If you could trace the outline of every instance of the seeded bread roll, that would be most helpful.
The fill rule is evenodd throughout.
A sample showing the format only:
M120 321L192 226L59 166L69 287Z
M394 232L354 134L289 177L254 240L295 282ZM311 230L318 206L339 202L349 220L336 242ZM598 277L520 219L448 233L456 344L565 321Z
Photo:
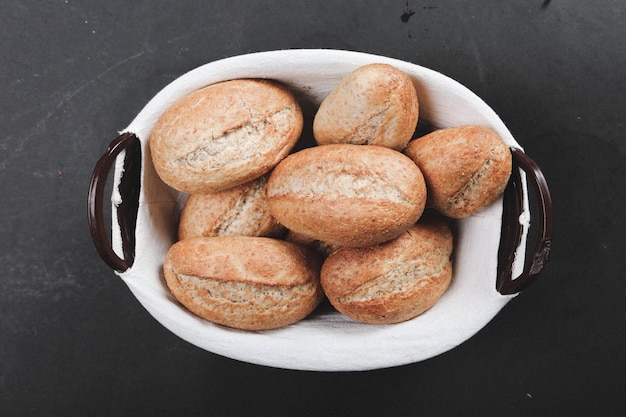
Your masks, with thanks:
M302 111L294 96L284 87L277 83L263 80L241 79L214 84L191 93L170 107L157 121L150 138L150 148L155 169L163 181L177 190L192 194L212 193L236 186L252 180L268 172L290 152L301 134L303 122Z
M193 313L209 321L226 326L246 330L264 330L282 327L300 320L310 314L322 300L323 294L319 281L321 262L314 252L297 245L271 238L231 236L227 237L203 237L179 241L170 248L163 266L166 283L176 299Z
M420 138L411 141L404 152L421 168L426 181L428 192L427 206L432 207L450 218L461 218L469 216L481 210L496 201L504 191L511 173L512 161L511 153L505 142L491 129L479 126L462 126L437 130Z
M315 116L313 126L314 136L318 144L344 143L385 146L400 151L404 149L414 133L418 121L419 109L417 93L409 75L388 64L375 63L360 67L349 74L338 85L322 102Z
M441 218L425 216L421 220L396 239L377 246L366 248L341 248L329 255L322 266L321 279L323 288L330 302L338 311L355 320L367 323L379 324L398 323L418 316L433 306L449 287L452 275L452 267L451 256L453 248L453 236L447 224Z
M254 236L279 237L285 232L285 228L274 219L270 212L266 194L267 174L253 181L219 192L208 194L194 194L189 196L182 211L179 224L178 235L180 240L196 237L225 236Z
M361 247L373 245L395 238L418 220L424 209L426 198L425 182L419 168L407 157L401 153L385 147L371 145L365 146L349 144L333 144L304 149L287 157L272 172L268 181L267 194L272 215L288 229L333 246Z

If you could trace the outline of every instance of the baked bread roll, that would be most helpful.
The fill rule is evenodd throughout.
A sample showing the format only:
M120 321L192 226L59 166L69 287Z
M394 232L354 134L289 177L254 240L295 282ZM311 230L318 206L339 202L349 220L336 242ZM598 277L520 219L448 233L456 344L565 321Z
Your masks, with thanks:
M376 145L388 147L400 151L404 149L414 133L418 121L419 109L417 93L410 77L405 73L391 65L375 63L359 67L344 78L337 86L322 102L314 118L313 127L314 136L318 144L344 143Z
M426 198L425 182L419 168L407 157L401 153L381 146L364 146L349 144L335 144L308 148L292 154L279 163L270 176L267 190L271 214L288 229L333 246L361 247L373 245L395 238L418 220L424 209Z
M303 123L302 111L294 96L283 86L271 81L247 79L240 79L214 84L191 93L173 105L158 119L150 138L150 148L155 169L163 181L177 190L192 194L212 193L236 186L252 180L268 172L290 152L301 134Z
M330 302L338 311L355 320L366 323L380 324L397 323L416 317L433 306L449 287L452 275L452 264L453 236L447 224L440 217L424 216L419 222L396 239L377 246L366 248L341 248L329 255L323 265L321 273L321 283Z
M263 175L257 179L229 189L209 194L194 194L189 196L182 210L179 225L178 234L179 240L196 237L225 236L254 236L279 237L285 232L285 228L274 219L270 212L266 194L267 175Z
M281 327L303 319L315 309L324 297L319 281L321 262L314 252L300 246L271 238L232 236L228 237L205 237L183 240L176 243L169 250L163 265L165 279L170 291L181 304L198 316L215 323L230 327L247 330L263 330Z
M512 159L509 148L496 132L486 127L478 126L462 126L437 130L422 137L411 141L404 152L420 167L426 181L428 192L427 206L432 207L450 218L461 218L469 216L488 206L498 199L504 191L511 173Z

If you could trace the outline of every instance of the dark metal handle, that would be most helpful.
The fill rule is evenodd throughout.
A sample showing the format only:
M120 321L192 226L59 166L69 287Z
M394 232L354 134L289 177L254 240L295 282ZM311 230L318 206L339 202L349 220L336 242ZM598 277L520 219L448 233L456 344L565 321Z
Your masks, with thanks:
M503 218L501 240L498 257L498 271L496 287L499 292L504 295L517 293L528 287L536 278L548 261L551 248L553 223L552 214L552 202L548 186L543 174L535 162L519 149L511 148L513 160L513 167L511 177L503 198ZM537 240L532 255L526 258L523 273L513 280L512 271L516 250L521 243L523 227L520 223L519 218L523 211L523 192L520 170L525 172L534 192L538 211L534 217L538 218Z
M106 264L118 272L124 272L133 265L135 253L135 234L141 173L141 147L139 139L133 133L123 133L111 142L106 151L96 163L91 180L88 199L88 217L91 236L97 251ZM117 215L121 233L123 259L118 256L113 249L108 236L109 232L105 226L103 208L103 200L106 183L112 166L121 151L126 151L124 160L123 173L119 186L119 190L121 197L121 203L117 208Z

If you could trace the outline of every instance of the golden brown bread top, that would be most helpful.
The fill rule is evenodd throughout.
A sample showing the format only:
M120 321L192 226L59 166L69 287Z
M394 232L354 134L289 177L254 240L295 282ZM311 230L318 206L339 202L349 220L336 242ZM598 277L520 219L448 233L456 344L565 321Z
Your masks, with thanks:
M334 144L308 148L291 155L279 163L270 176L267 191L272 215L289 229L334 246L368 246L394 238L416 222L424 209L426 198L426 190L423 177L418 167L408 158L401 153L384 147L371 145Z
M420 221L394 240L376 246L365 248L341 248L330 254L323 264L321 275L322 286L331 303L342 313L354 319L369 323L394 323L412 318L422 313L434 305L449 286L452 275L452 267L451 256L453 248L453 236L447 224L440 218L425 215Z
M166 260L173 272L182 275L191 275L201 278L208 278L220 281L234 281L283 286L295 285L307 282L314 277L314 266L318 259L313 252L294 244L276 239L261 237L229 236L227 237L206 237L187 239L176 243L170 248Z
M418 121L419 109L417 93L410 77L400 70L388 64L376 63L362 66L350 73L336 86L322 102L314 118L313 131L317 144L346 143L384 146L397 150L403 150L413 135Z
M462 126L440 129L410 142L404 152L419 166L425 178L428 190L428 199L427 206L435 208L447 216L454 218L466 217L493 203L503 192L511 172L511 155L508 146L492 129L480 126Z
M158 174L167 184L180 191L198 194L218 191L250 181L266 173L288 154L299 138L303 123L302 111L294 96L283 85L265 80L241 79L214 84L191 93L171 106L157 121L151 135L150 146L153 162Z
M420 277L427 277L442 270L445 265L450 261L453 245L453 238L449 227L442 221L420 221L394 240L380 245L363 248L341 248L334 252L323 266L324 275L336 274L343 276L332 288L333 295L359 301L371 299L373 294L371 290L372 285L381 286L393 286L396 292L404 290L400 285L411 285L413 277L407 271L418 273Z
M278 237L284 232L284 228L271 216L266 194L267 174L253 181L225 190L209 194L194 194L189 196L181 213L178 236L179 240L202 236L255 236Z
M193 313L209 321L231 327L248 330L265 330L284 326L302 319L312 312L324 297L319 281L320 259L315 253L297 245L269 238L231 236L227 237L201 237L179 241L170 248L164 263L164 277L171 292L177 300Z

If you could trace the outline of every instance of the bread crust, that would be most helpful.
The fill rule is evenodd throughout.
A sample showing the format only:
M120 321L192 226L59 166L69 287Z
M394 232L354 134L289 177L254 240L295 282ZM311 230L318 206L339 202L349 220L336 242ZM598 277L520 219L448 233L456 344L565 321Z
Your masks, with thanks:
M462 126L440 129L411 141L404 152L420 167L426 181L428 193L427 207L432 207L450 218L461 218L469 216L481 210L496 201L504 191L511 173L512 159L509 148L496 132L486 127L478 126Z
M416 317L432 307L449 287L452 277L452 262L453 238L452 233L445 221L438 217L425 216L395 240L369 248L341 248L330 254L323 264L321 275L321 283L330 302L338 311L355 320L367 323L378 324L398 323Z
M239 79L214 84L193 92L172 105L159 119L155 125L150 138L150 149L155 169L163 181L177 190L192 194L201 194L219 191L248 182L266 173L291 151L302 131L303 119L301 108L292 93L280 84L267 80Z
M349 74L336 86L322 102L314 118L313 127L314 136L318 144L343 143L377 145L402 151L412 137L418 123L419 107L417 93L410 76L389 64L375 63L360 67Z
M182 211L178 231L179 240L196 237L223 236L254 236L279 237L285 232L285 228L274 219L270 212L266 192L267 180L269 176L265 175L254 180L235 187L209 194L194 194L189 196Z
M270 176L267 191L271 214L282 224L290 230L334 246L360 247L373 245L395 238L418 220L424 209L426 198L426 189L424 179L418 167L408 158L401 153L384 147L371 145L334 144L308 148L293 154L281 161Z
M169 250L164 262L164 277L170 291L179 302L196 315L212 322L230 327L247 330L264 330L278 328L301 320L313 311L324 297L319 281L320 259L314 252L300 246L271 238L231 236L227 237L204 237L188 239L175 243Z

